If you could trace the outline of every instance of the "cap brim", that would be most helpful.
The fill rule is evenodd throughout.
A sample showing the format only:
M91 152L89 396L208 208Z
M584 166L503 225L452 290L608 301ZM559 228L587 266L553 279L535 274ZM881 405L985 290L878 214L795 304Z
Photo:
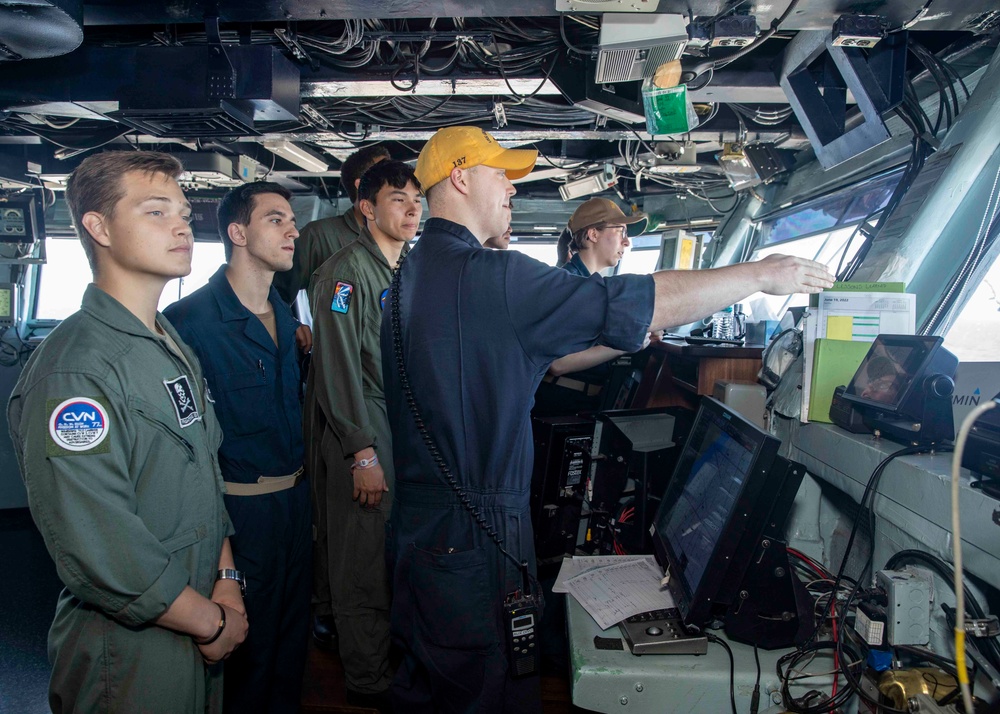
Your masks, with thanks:
M515 180L527 176L534 168L538 155L538 151L533 149L507 149L483 163L491 167L504 169L509 180Z
M649 219L648 215L644 213L638 213L626 217L623 222L627 227L627 233L629 237L635 237L643 234L647 228Z

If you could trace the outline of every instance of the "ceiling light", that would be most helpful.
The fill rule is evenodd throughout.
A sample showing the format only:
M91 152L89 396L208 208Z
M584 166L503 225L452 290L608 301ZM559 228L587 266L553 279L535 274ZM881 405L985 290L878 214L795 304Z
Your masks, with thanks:
M402 92L388 80L342 80L302 81L302 98L375 97L380 98L403 94L410 96L447 96L460 95L491 96L516 94L556 95L560 94L559 88L550 80L544 77L508 77L506 81L502 78L462 79L425 79L422 75L420 81L411 89Z
M534 231L543 232L553 232L559 229L554 225L534 225L533 228Z
M280 140L278 141L267 141L263 142L264 147L273 153L308 171L323 172L327 171L328 165L322 158L288 140Z

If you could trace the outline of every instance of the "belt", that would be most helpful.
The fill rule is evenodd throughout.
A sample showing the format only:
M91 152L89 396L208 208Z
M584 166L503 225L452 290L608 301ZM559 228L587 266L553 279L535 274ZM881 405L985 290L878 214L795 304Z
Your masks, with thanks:
M601 392L602 386L564 377L558 377L550 375L545 375L542 381L562 387L581 392L586 396L596 396Z
M255 483L224 482L227 495L240 496L253 496L269 494L292 488L300 483L304 476L303 468L299 468L295 473L283 476L273 477L260 476Z

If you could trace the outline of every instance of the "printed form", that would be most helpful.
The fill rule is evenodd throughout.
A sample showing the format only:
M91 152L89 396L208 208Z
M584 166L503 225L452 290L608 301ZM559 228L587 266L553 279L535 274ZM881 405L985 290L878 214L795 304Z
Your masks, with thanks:
M602 629L607 629L633 615L654 610L673 608L675 604L668 590L660 586L661 574L660 569L645 559L637 559L589 570L566 581L567 590L595 620Z
M569 556L565 557L552 589L553 593L567 593L566 581L575 576L587 571L606 566L621 563L627 560L647 560L655 567L656 563L653 555L601 555L597 556Z

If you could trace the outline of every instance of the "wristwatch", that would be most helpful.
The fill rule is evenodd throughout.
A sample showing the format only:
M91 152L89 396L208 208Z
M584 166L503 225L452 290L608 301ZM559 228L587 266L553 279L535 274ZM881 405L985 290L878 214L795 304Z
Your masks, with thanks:
M246 581L243 572L233 569L220 569L218 571L216 580L234 580L239 584L241 596L246 597Z

